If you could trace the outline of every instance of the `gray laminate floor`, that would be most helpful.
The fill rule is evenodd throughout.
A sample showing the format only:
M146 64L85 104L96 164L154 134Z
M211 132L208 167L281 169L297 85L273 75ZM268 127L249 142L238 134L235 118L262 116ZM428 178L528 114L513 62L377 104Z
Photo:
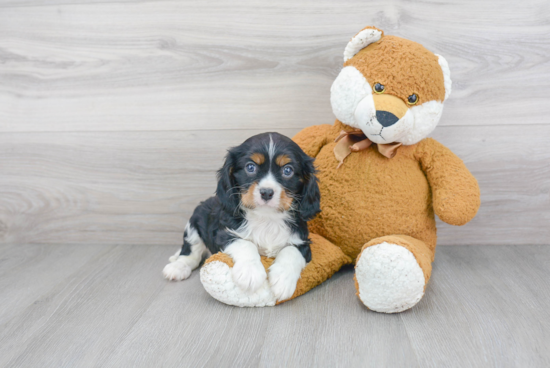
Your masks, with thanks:
M546 367L550 366L550 278L547 273L550 262L550 246L458 246L438 248L433 276L425 297L414 309L400 314L386 315L369 311L356 299L351 268L345 269L321 286L298 299L276 307L259 309L242 309L224 305L211 298L202 288L196 271L189 280L179 283L167 282L161 278L161 270L174 247L158 246L46 245L0 246L0 366L5 367L351 367L359 366L402 367Z

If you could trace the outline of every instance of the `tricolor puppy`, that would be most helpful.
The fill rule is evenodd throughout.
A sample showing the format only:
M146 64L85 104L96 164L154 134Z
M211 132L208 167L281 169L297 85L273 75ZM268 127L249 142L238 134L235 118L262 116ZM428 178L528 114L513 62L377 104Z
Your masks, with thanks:
M199 266L203 255L222 251L231 256L235 263L232 272L233 281L243 290L252 292L258 289L268 277L271 290L278 300L285 300L293 295L302 270L311 259L309 234L306 222L320 212L320 195L312 159L308 156L290 139L277 133L264 133L249 138L242 144L229 150L223 166L218 172L218 183L215 196L204 201L196 208L185 229L183 247L170 260L163 270L164 277L170 280L182 280L188 278L193 270ZM275 258L267 276L260 259L260 255Z

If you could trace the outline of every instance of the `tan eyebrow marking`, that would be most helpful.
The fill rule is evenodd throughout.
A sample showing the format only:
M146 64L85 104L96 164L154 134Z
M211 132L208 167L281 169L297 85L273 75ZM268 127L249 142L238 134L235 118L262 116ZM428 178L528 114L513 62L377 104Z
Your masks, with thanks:
M258 165L260 165L264 163L265 161L265 157L263 154L259 153L253 153L250 157L250 159L256 163Z
M281 154L283 155L279 155L276 159L276 163L281 167L291 162L291 159L285 154Z

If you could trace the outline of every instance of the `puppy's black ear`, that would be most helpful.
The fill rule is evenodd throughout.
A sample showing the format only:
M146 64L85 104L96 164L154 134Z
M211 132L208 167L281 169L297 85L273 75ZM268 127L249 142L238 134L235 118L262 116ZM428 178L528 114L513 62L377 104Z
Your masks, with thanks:
M301 194L300 205L300 215L306 222L312 219L321 211L320 206L320 194L317 177L315 176L316 170L313 164L314 159L304 154L303 161L303 167L302 169L304 181L304 186Z
M233 151L229 150L225 158L224 166L217 172L218 185L217 183L216 195L220 200L222 207L227 211L233 213L239 205L240 201L240 194L238 188L236 188L236 182L234 176L235 166L236 162Z

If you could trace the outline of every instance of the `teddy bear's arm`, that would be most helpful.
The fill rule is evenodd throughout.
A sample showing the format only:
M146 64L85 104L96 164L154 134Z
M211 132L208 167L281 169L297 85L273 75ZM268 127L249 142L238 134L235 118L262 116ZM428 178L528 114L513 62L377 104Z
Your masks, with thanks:
M331 125L325 124L323 125L311 126L306 128L302 130L293 137L293 139L302 149L305 153L311 157L315 158L323 146L327 144L328 134L332 127Z
M461 160L449 149L433 139L429 138L419 143L419 148L417 151L417 156L431 186L433 198L433 207L436 214L445 222L454 225L463 225L470 221L476 214L480 205L480 190L476 179L469 171Z

